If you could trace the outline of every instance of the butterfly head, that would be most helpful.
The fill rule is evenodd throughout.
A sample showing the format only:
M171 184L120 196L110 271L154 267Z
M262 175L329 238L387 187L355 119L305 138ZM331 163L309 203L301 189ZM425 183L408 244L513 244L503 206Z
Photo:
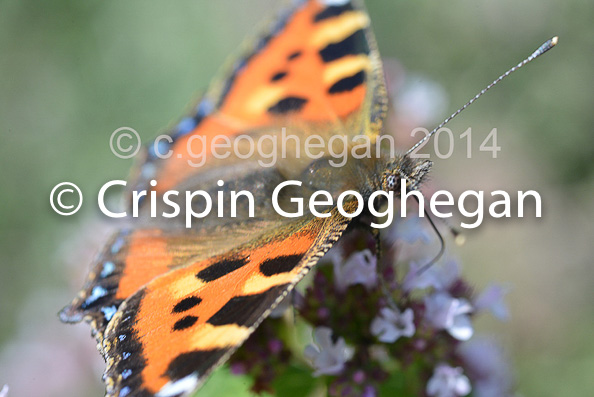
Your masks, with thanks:
M382 175L381 184L381 189L388 192L393 191L400 195L402 179L406 181L406 190L409 191L418 189L425 179L431 168L433 163L429 160L419 159L413 159L408 156L403 156L389 163Z

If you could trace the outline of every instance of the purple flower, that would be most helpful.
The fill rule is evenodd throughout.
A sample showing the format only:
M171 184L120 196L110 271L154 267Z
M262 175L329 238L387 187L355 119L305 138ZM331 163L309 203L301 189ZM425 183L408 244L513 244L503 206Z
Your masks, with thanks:
M397 309L393 310L389 308L382 308L379 315L371 322L371 333L375 336L382 342L389 343L393 343L401 337L411 337L415 332L415 326L413 320L414 315L412 309L408 308L401 314Z
M307 359L311 361L313 368L315 369L314 376L327 375L335 375L339 374L343 371L345 363L349 360L352 354L351 349L347 347L343 338L338 338L335 344L332 340L332 330L326 327L319 327L314 330L314 344L309 344L305 349L304 354Z
M361 370L358 370L354 372L353 377L353 381L358 384L360 384L364 382L366 377L365 374L365 372Z
M426 392L429 396L444 397L454 397L465 396L469 394L471 390L470 380L464 375L461 367L451 367L446 364L439 364L434 370L433 376L429 380L426 387Z
M435 288L437 290L446 290L450 288L460 276L459 266L457 261L449 259L444 262L439 262L433 265L421 273L418 271L423 267L413 262L411 262L409 270L403 281L403 287L404 291L409 292L416 289L425 289L431 287Z
M362 395L362 397L376 397L377 395L377 393L374 387L370 385L366 385L364 389Z
M489 310L494 317L502 321L508 320L510 315L508 309L503 300L505 295L509 292L508 289L498 285L491 284L475 299L474 306L477 311Z
M445 292L439 291L425 297L425 303L426 309L425 318L434 328L446 330L452 337L462 341L465 341L471 338L473 334L473 330L471 321L468 315L473 309L469 302L463 298L454 298Z
M441 283L435 272L430 268L423 272L419 274L421 267L414 262L410 262L409 271L405 277L403 281L403 289L406 293L416 289L424 289L432 287L436 289L440 289Z
M283 345L282 341L276 338L274 338L269 340L267 345L269 350L273 354L278 354L282 351Z
M376 256L372 254L370 250L366 249L365 250L356 252L349 256L349 257L343 264L341 260L337 260L333 256L334 272L334 279L337 290L343 292L349 285L362 284L369 289L377 285L377 272L376 270L377 260Z
M460 345L458 349L458 353L462 360L473 383L473 395L480 397L496 397L504 395L509 395L512 388L513 382L512 376L506 359L501 348L492 340L485 338L471 340Z
M420 241L425 244L429 243L431 240L431 236L427 227L420 222L426 222L425 218L422 220L416 215L410 215L404 218L398 217L392 225L387 231L386 240L390 245L400 241L404 242L408 244L413 244Z
M247 373L247 369L245 363L232 363L230 366L230 370L231 374L236 375L243 375Z

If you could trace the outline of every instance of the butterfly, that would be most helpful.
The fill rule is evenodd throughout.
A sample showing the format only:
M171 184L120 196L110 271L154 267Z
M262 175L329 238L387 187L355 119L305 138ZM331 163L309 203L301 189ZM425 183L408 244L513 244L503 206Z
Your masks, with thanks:
M263 167L258 156L247 157L235 152L223 158L207 152L200 167L190 166L188 160L222 136L241 149L246 149L239 137L279 136L284 130L288 135L304 139L316 135L326 142L339 133L349 137L361 134L374 144L383 133L388 103L381 62L367 12L359 2L343 0L301 0L277 18L270 28L243 50L210 87L192 113L172 128L167 139L148 146L131 186L131 194L144 190L155 194L160 207L164 193L172 189L183 191L201 190L212 193L218 205L229 204L229 199L216 193L247 190L255 196L256 216L250 216L249 205L239 205L235 217L212 214L195 222L189 230L181 221L188 210L184 208L176 219L138 222L114 235L95 260L81 292L59 313L62 322L88 321L107 365L104 377L107 396L185 396L197 389L214 369L226 361L348 228L363 218L346 216L333 205L327 205L324 218L308 212L296 218L281 217L271 206L273 189L286 180L299 180L303 186L297 193L306 198L322 187L334 197L349 189L360 193L365 199L378 190L398 192L402 177L410 191L418 188L429 171L432 163L381 151L361 158L350 155L343 167L330 166L327 157L297 155L303 144L292 139L291 150L271 167ZM140 211L147 215L155 199L140 201ZM286 209L295 205L288 193L280 199ZM353 212L355 203L347 200L344 207ZM177 196L169 199L183 206L183 197Z

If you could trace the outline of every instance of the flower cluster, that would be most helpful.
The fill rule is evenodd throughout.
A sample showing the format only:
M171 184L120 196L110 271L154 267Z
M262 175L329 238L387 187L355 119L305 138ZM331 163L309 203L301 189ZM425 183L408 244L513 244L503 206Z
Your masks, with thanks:
M436 260L417 253L438 251L437 237L423 219L410 217L400 220L381 235L382 252L376 252L377 242L373 235L362 230L352 232L330 251L312 276L306 288L295 292L285 303L293 303L293 310L286 311L284 317L267 320L231 360L231 372L249 374L254 378L253 390L275 392L275 385L282 385L284 376L291 374L294 383L295 368L310 368L310 372L300 371L301 395L316 388L331 396L424 396L449 397L466 396L472 392L474 396L496 396L509 394L512 384L505 360L494 344L474 337L473 320L477 314L488 311L501 320L509 316L503 301L505 289L491 285L478 295L461 275L459 263L447 254Z

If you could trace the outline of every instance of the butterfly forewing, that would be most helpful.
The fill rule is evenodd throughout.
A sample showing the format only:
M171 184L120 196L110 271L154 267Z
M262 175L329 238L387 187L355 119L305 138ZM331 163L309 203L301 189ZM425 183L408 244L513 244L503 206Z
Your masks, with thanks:
M337 134L351 136L363 134L374 140L380 132L385 114L387 101L381 63L373 35L369 27L369 16L357 2L326 6L324 0L297 1L296 6L276 21L273 26L250 46L220 74L225 77L215 81L193 115L182 120L172 131L173 143L169 147L157 149L165 153L172 149L170 157L163 161L154 155L155 148L150 145L147 163L142 167L141 178L133 185L138 189L149 189L148 181L153 178L157 180L156 190L162 192L177 186L189 177L196 181L211 168L230 167L234 162L244 163L245 159L236 157L233 150L226 159L218 159L210 149L212 144L223 142L224 136L232 140L241 135L281 135L284 127L286 136L294 135L300 138L299 145L304 146L306 137L315 134L326 140ZM309 163L302 146L298 157L292 141L288 139L288 149L285 158L278 157L275 165L287 176L298 175ZM204 157L194 158L203 153Z

